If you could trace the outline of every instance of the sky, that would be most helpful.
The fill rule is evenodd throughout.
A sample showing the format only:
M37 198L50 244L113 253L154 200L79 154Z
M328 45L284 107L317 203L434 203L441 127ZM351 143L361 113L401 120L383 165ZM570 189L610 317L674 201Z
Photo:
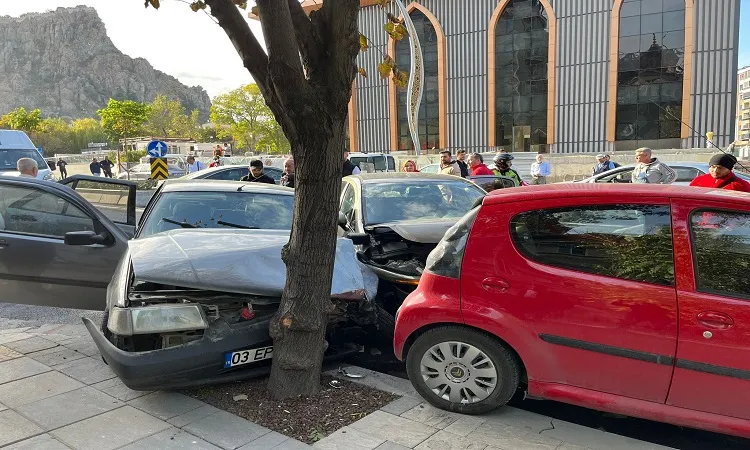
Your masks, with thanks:
M222 29L202 12L193 13L185 2L177 0L162 0L160 9L144 8L144 0L0 0L0 15L18 16L30 12L42 12L60 7L71 7L82 4L94 7L105 24L109 37L122 52L132 57L146 58L155 68L175 77L188 86L198 85L203 86L212 98L242 85L253 81ZM750 65L750 0L741 0L741 17L739 59L739 67ZM247 19L254 33L263 44L261 28L259 22Z

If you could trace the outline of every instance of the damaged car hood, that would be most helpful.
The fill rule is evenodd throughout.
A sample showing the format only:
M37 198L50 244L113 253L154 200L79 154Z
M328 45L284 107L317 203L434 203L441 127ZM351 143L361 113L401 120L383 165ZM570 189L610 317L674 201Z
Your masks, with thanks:
M368 228L388 227L405 239L416 243L433 244L437 244L443 237L448 229L449 229L458 222L459 218L453 218L449 219L423 219L386 223L374 225Z
M139 239L129 241L129 255L136 280L188 288L264 296L281 297L286 281L286 267L281 258L281 249L289 240L289 230L201 230L179 229ZM357 260L354 247L351 240L339 237L337 243L331 295L336 297L367 298L374 299L377 289L377 276L367 267Z

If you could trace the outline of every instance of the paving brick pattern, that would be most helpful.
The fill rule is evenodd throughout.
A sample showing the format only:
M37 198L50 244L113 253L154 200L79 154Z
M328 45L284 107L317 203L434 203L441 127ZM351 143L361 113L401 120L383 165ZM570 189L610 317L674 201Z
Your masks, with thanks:
M116 449L139 450L163 449L300 450L310 446L192 398L173 392L152 392L134 391L123 384L102 360L83 326L69 325L46 325L41 327L0 330L0 448L17 450ZM316 443L314 447L331 450L438 450L663 450L667 448L630 439L512 408L504 408L484 416L467 416L442 411L427 405L416 393L408 381L359 368L348 368L352 372L364 374L365 378L349 380L394 393L401 398Z

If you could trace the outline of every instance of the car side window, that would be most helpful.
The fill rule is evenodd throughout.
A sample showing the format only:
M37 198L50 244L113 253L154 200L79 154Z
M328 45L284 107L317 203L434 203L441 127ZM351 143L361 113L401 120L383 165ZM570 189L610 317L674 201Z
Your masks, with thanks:
M355 219L355 194L354 189L350 183L349 185L345 187L341 202L341 210L347 218L348 222L353 223Z
M698 176L703 174L699 170L691 167L671 167L677 175L675 182L690 182Z
M234 181L238 181L248 173L248 169L242 168L237 169L232 169L219 171L216 173L208 177L210 179L219 180Z
M57 195L33 187L3 186L0 190L0 214L4 232L47 237L63 238L67 232L81 231L95 231L93 219L78 207Z
M674 286L674 265L670 210L669 206L653 205L615 205L609 206L589 206L531 211L517 215L511 220L511 235L516 248L527 258L541 263L568 269L629 280L670 286Z
M691 233L697 290L700 292L745 299L750 299L750 278L747 274L750 270L750 213L741 212L703 210L694 212L691 216Z
M605 177L602 177L596 180L597 183L631 183L632 181L631 177L633 169L627 169L614 174L609 175Z

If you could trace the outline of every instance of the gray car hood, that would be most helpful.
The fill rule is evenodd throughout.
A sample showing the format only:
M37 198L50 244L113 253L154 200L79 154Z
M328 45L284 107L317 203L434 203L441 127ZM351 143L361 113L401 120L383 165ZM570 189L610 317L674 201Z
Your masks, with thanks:
M458 222L459 218L452 219L422 219L379 224L372 226L372 228L383 227L388 227L405 239L416 243L437 244L443 237L448 229Z
M281 297L286 279L286 267L281 258L281 249L289 240L289 230L200 230L180 229L129 241L129 252L136 280L187 288L264 296ZM331 293L332 297L374 299L377 291L377 277L368 267L357 261L354 247L350 239L338 238L337 243L334 272Z

